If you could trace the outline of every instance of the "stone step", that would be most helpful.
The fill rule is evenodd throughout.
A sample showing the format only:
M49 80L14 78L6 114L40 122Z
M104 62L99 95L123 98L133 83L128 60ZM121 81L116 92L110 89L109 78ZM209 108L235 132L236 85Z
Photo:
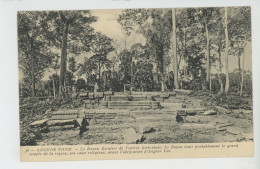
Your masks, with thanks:
M194 91L191 90L179 89L174 89L174 93L175 92L179 94L190 94Z
M138 101L150 99L146 96L144 95L129 95L131 96L125 95L114 95L110 96L105 96L103 100L106 101Z
M172 91L170 92L131 92L131 95L146 95L155 96L159 96L157 97L162 96L163 97L164 96L168 96L166 97L171 96L176 96L176 92Z
M192 115L190 116L202 113L204 110L203 108L184 108L182 109L178 109L177 112L178 115L183 116Z
M101 108L118 109L123 109L134 108L132 109L136 108L138 109L155 108L159 108L160 104L160 102L154 101L103 101L100 106L101 106Z

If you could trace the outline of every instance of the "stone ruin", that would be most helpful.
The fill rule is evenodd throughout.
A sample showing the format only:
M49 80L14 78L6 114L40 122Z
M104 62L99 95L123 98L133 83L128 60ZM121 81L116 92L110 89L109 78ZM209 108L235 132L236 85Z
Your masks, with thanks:
M59 130L72 129L79 128L79 135L82 135L87 129L87 128L92 120L95 125L98 119L108 120L116 118L121 111L128 110L136 110L159 109L163 108L158 100L157 102L155 98L159 98L163 99L169 97L170 95L174 95L174 92L170 93L163 94L159 92L126 92L122 93L118 92L107 91L105 92L83 92L78 94L74 99L82 99L84 102L84 106L80 109L67 109L55 111L46 111L46 118L29 124L32 129L43 130L43 128L47 128L50 130L54 130L61 129Z

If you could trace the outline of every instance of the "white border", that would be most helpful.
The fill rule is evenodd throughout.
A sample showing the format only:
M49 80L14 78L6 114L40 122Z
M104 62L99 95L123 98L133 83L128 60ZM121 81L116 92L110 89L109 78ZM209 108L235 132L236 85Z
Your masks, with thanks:
M0 7L0 70L1 77L0 86L0 146L0 169L14 169L18 168L23 169L27 169L60 168L64 169L73 168L97 168L99 169L104 168L108 169L113 168L145 168L150 169L167 168L182 169L186 168L213 169L260 169L259 140L259 120L260 82L258 72L260 72L260 46L259 48L260 40L260 0L169 0L117 0L113 1L109 0L95 0L91 1L81 0L7 0L0 0ZM19 151L19 124L18 97L18 80L17 39L16 12L20 10L57 10L94 9L149 8L189 7L211 7L221 6L252 6L252 41L253 67L254 111L255 157L247 158L218 158L196 159L175 159L141 160L124 160L102 161L88 161L56 162L20 162Z

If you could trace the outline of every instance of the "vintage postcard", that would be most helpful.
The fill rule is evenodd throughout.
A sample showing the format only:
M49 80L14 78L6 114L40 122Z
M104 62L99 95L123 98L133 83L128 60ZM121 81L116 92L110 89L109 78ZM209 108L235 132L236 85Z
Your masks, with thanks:
M212 7L208 8L181 8L86 10L48 11L17 11L19 79L20 148L21 161L48 161L81 160L126 159L161 158L178 158L237 157L254 155L252 78L251 28L251 7Z

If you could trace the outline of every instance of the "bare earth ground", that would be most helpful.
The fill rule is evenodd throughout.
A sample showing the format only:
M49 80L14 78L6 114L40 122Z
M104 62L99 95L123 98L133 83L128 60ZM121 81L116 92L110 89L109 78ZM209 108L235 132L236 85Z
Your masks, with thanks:
M47 133L42 133L43 138L38 140L37 141L37 145L80 145L103 144L124 144L124 132L125 130L133 127L138 134L144 127L153 128L154 131L143 134L143 140L138 143L139 144L176 143L202 143L225 142L236 142L253 141L253 113L241 113L241 111L237 110L229 114L219 113L216 115L210 115L206 116L202 114L195 115L197 122L191 123L187 122L184 117L184 122L178 123L176 120L177 109L181 108L173 104L180 103L184 101L188 103L186 108L204 108L209 109L203 105L203 100L187 95L181 95L174 98L171 98L161 103L163 109L147 110L124 110L114 119L99 119L95 122L91 120L87 131L80 137L78 128L74 129L69 129L61 128L57 130L52 130ZM225 123L233 124L224 128L226 130L222 130L217 127L218 124L227 124ZM35 118L30 118L30 121L36 120ZM23 125L21 125L21 131L23 131Z

